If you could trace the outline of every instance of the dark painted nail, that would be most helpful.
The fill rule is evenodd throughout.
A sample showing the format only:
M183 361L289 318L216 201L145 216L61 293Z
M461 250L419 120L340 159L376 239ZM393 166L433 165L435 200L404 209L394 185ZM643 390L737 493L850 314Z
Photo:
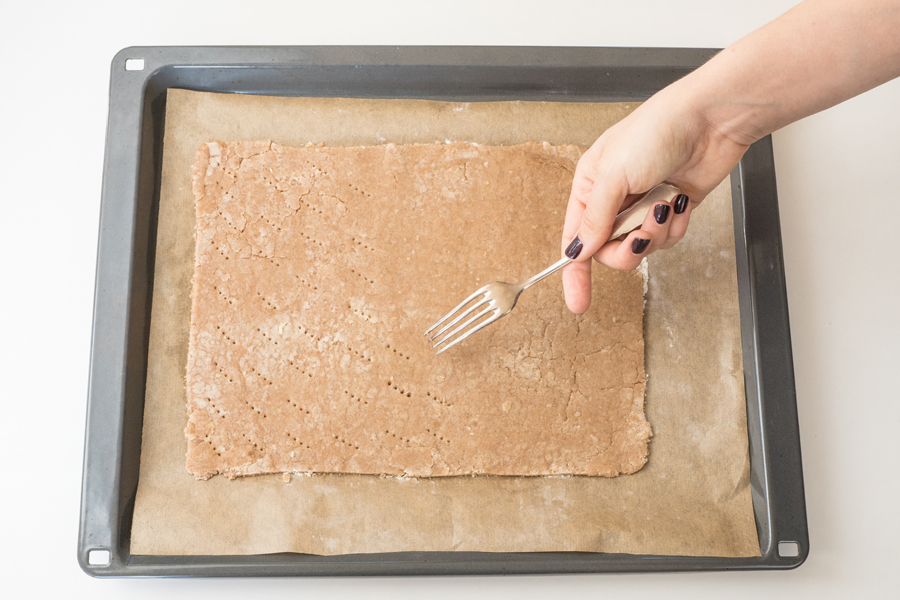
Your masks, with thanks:
M649 239L638 238L634 238L632 245L632 250L634 254L640 254L644 252L648 246L650 241Z
M682 214L686 210L689 198L684 194L679 194L676 198L674 205L674 210L676 214Z
M579 256L583 248L583 244L579 238L580 237L576 237L570 244L565 251L565 254L569 259L574 260Z
M670 210L670 206L665 204L657 204L654 209L654 218L657 223L661 225L665 223L669 215Z

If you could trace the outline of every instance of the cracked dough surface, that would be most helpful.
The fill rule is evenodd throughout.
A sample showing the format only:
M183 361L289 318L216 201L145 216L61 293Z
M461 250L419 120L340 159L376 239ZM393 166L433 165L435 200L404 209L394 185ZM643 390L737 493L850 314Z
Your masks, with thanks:
M187 469L198 478L281 472L365 473L424 477L476 474L513 475L615 475L637 471L646 462L651 432L643 411L645 383L641 275L615 271L594 264L592 308L576 317L565 308L558 274L527 291L511 314L437 357L425 343L424 330L477 287L494 280L522 281L558 259L560 228L580 147L530 143L502 148L461 143L365 147L286 147L268 142L206 143L198 151L194 172L196 247L187 374Z

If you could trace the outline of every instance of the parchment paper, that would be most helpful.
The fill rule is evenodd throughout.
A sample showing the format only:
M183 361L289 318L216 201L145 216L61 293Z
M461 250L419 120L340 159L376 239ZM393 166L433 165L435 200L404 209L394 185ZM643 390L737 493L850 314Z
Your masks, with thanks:
M194 216L191 173L195 150L202 142L270 139L287 146L323 142L332 146L449 141L507 144L534 141L589 146L601 132L636 108L633 104L538 103L445 103L417 101L255 97L170 90L168 96L140 476L132 528L132 554L251 554L289 551L322 554L404 551L586 551L705 556L759 556L759 547L749 488L749 464L730 191L726 181L693 214L688 236L672 250L652 255L645 318L647 387L646 413L654 431L648 464L636 474L613 478L460 477L416 480L353 475L294 476L288 484L279 476L197 481L185 470L185 369L190 309ZM565 208L560 205L560 231Z

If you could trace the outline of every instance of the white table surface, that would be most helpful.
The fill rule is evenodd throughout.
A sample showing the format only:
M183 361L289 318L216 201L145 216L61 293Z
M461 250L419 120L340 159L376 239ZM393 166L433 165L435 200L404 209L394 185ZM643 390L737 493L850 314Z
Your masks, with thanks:
M111 57L122 47L137 45L203 45L408 44L723 47L795 5L790 0L724 1L559 2L524 0L516 2L233 2L11 2L0 7L2 78L0 208L0 282L0 366L4 388L2 429L3 487L2 583L5 597L138 598L164 595L170 598L323 597L533 598L561 594L672 598L789 598L900 597L898 485L900 393L894 380L900 370L900 252L895 235L900 207L900 80L774 133L811 547L809 560L796 571L778 572L497 577L237 580L94 580L81 572L75 558L98 218Z

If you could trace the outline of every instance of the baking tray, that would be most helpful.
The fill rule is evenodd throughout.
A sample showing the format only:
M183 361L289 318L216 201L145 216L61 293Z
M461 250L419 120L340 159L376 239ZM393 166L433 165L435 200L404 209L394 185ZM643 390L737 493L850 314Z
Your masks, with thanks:
M235 576L422 575L781 569L800 566L809 552L796 403L773 156L770 136L752 145L731 175L739 297L751 467L751 491L762 556L735 558L640 555L576 552L532 553L417 552L324 556L289 553L242 556L143 556L130 554L131 523L138 480L166 98L168 88L228 93L355 98L410 98L451 101L491 101L514 100L584 102L640 101L704 63L717 51L708 49L462 47L133 47L120 51L112 61L109 112L102 189L77 561L86 573L96 576Z

